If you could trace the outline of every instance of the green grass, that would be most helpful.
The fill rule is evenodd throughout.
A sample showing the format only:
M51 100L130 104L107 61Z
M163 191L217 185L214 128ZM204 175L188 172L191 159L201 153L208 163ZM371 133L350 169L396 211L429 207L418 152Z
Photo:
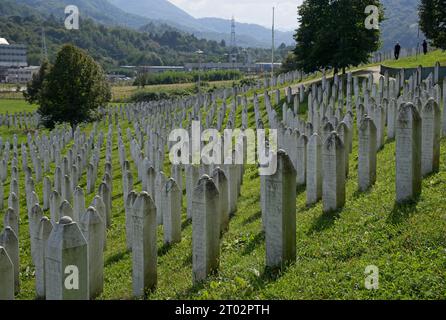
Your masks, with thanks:
M446 203L443 198L446 187L446 139L441 140L441 171L424 179L422 195L417 202L403 206L395 206L395 142L388 142L378 154L377 183L366 193L357 193L357 136L355 127L353 152L350 157L350 175L347 181L347 201L345 207L336 214L323 214L321 203L309 208L305 206L305 191L300 190L297 199L297 260L280 271L265 269L265 242L261 224L260 195L260 183L256 167L246 166L241 196L238 203L238 211L231 220L229 230L222 238L220 268L208 280L198 285L192 285L192 225L185 220L186 200L183 196L183 218L182 243L168 247L164 246L162 226L158 228L158 286L155 291L147 293L147 299L446 299ZM116 126L113 135L113 200L112 225L107 234L107 250L105 254L105 271L104 292L99 299L132 299L131 253L126 250L125 239L125 221L122 192L122 174L118 160ZM20 238L20 248L22 289L17 299L31 299L35 298L34 283L34 269L30 260L30 249L25 200L24 177L21 171L19 180L21 209ZM380 289L371 292L364 287L364 270L369 265L376 265L380 271ZM105 142L101 154L98 177L103 177L105 162ZM254 126L253 104L249 103L249 125ZM264 123L267 124L266 112L263 107L263 97L259 97ZM36 192L42 197L42 182L36 182ZM126 132L127 127L134 128L125 121L121 121L122 132ZM238 127L241 123L241 107L235 120ZM109 125L102 123L98 129L106 131ZM94 194L86 196L86 205L90 203ZM85 188L85 173L79 185ZM136 183L134 188L140 192L142 184ZM166 158L165 172L171 172ZM136 180L135 164L131 163L133 174ZM130 159L129 144L126 140L127 155ZM5 183L5 195L8 191L9 179ZM281 105L275 108L281 114ZM52 163L50 174L55 170ZM91 130L90 124L84 130Z
M437 61L440 62L440 66L446 66L446 51L437 50L430 52L426 55L421 55L404 58L397 60L389 60L384 62L383 65L390 67L399 68L415 68L421 65L424 67L430 67L434 66Z
M34 111L37 109L37 105L32 105L28 104L25 100L7 99L0 99L0 113L7 113L5 112L11 113L24 112L22 111L30 112Z

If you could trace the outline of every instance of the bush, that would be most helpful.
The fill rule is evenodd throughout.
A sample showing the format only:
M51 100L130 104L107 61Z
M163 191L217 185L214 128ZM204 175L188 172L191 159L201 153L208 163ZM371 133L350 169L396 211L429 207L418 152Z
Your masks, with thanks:
M129 102L137 103L141 102L145 102L156 101L172 99L172 98L190 95L192 94L192 92L187 90L175 90L170 92L166 92L140 91L135 93L130 97Z
M242 78L242 73L237 70L213 70L211 71L195 71L191 72L177 71L168 71L161 73L145 73L139 74L134 83L135 86L155 85L164 84L168 84L189 83L198 82L199 76L201 81L218 81L237 80Z

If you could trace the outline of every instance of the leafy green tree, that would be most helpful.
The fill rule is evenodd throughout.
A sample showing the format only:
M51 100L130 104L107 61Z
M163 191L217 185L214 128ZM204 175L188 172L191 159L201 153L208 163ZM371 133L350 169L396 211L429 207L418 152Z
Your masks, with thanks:
M43 86L43 83L44 79L50 70L51 66L49 62L46 60L44 60L41 65L39 72L33 75L32 80L27 83L27 88L23 93L24 96L26 101L31 104L39 102L41 90Z
M92 119L97 108L107 103L111 97L111 92L102 69L93 59L82 50L72 45L64 45L57 55L56 62L44 80L43 87L40 95L38 113L41 115L43 123L46 127L53 128L57 123L68 122L73 126Z
M419 8L419 16L420 20L419 22L421 30L423 31L427 38L431 40L433 45L446 51L446 2L443 0L421 0Z
M295 34L296 46L294 50L297 66L307 72L311 72L332 67L336 73L341 68L345 73L345 68L367 62L371 54L380 48L380 33L379 29L366 28L366 15L365 10L368 5L375 5L378 9L379 22L383 20L383 10L379 0L305 0L298 9L299 21L300 25Z
M285 73L298 69L296 58L294 54L293 53L289 53L282 63L281 69L280 71L281 73Z

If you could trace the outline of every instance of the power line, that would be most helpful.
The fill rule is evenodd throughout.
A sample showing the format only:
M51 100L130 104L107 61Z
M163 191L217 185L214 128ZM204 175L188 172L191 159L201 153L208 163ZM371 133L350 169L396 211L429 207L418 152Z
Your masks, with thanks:
M42 28L42 61L47 60L48 60L48 54L46 40L45 31L43 26Z
M272 56L271 73L271 78L275 77L274 76L274 63L275 45L275 8L273 5L272 20Z
M230 48L231 52L230 57L230 62L234 64L235 63L237 62L237 52L236 33L236 28L235 19L233 15L231 23L231 29Z

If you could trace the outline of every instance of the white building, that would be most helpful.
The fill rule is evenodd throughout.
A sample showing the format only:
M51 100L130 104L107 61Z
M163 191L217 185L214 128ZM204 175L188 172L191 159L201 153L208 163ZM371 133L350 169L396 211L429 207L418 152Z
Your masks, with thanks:
M27 49L25 45L15 44L11 44L4 38L0 38L0 82L4 82L7 81L8 74L10 73L9 70L15 68L23 68L28 66L27 59ZM28 73L28 69L27 71L21 71L24 73Z
M12 68L8 69L8 72L6 78L6 82L9 83L26 83L32 80L33 75L38 73L41 67L37 66L28 66L30 67L18 68Z

